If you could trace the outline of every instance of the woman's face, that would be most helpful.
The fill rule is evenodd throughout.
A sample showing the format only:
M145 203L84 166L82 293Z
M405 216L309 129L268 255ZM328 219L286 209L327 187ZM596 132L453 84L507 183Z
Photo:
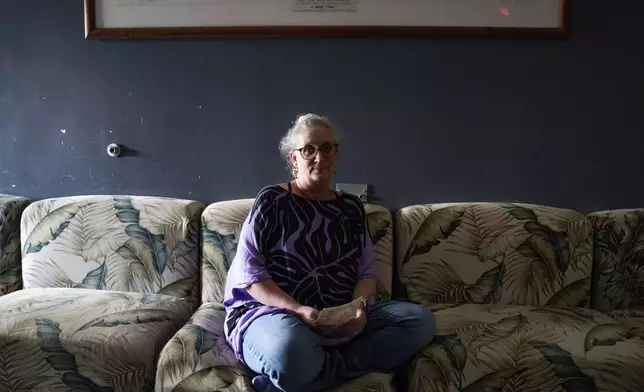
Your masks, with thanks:
M299 133L297 149L290 153L291 162L297 167L297 177L303 180L309 180L319 183L329 183L335 170L338 157L337 150L338 146L331 129L324 126L316 126L302 129Z

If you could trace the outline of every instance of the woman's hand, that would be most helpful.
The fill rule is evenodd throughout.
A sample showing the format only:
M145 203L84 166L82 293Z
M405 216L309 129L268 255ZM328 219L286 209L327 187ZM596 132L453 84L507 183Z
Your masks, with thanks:
M363 332L366 325L367 319L366 312L362 307L358 309L355 318L340 327L344 332L352 336L356 336Z
M299 306L295 311L296 314L302 321L310 326L315 327L315 323L319 316L319 312L317 309L307 306Z

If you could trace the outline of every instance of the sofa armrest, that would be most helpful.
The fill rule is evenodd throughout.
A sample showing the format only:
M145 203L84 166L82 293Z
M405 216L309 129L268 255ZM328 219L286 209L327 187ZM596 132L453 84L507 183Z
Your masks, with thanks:
M29 203L29 200L20 197L4 195L0 195L0 296L5 295L20 289L22 285L21 276L21 258L20 235L20 222L22 213Z
M202 391L253 391L251 383L252 374L236 358L231 347L227 344L224 333L225 310L222 304L208 303L203 303L190 319L173 337L162 349L157 366L156 382L155 390L159 392Z

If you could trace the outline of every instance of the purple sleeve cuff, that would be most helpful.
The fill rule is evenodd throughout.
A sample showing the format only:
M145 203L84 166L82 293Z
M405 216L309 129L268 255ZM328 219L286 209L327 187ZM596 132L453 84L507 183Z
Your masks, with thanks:
M378 276L376 272L372 271L366 271L358 277L359 280L366 279L372 279L377 280L378 278Z
M365 311L368 313L371 308L372 307L376 304L376 300L375 296L373 296L368 298L365 304Z

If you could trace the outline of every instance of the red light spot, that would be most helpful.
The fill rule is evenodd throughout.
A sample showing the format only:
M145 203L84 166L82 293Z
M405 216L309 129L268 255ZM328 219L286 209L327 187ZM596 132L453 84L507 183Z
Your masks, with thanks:
M510 12L508 8L504 7L499 7L499 11L502 15L506 16L510 16Z

